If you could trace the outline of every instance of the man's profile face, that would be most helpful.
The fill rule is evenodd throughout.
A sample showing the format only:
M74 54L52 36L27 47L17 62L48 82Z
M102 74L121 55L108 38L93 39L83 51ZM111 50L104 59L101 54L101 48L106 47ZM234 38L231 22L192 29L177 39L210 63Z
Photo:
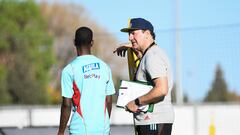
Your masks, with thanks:
M145 39L145 34L143 30L131 30L133 31L129 31L129 40L132 44L133 49L140 50L141 47L145 41L146 37Z

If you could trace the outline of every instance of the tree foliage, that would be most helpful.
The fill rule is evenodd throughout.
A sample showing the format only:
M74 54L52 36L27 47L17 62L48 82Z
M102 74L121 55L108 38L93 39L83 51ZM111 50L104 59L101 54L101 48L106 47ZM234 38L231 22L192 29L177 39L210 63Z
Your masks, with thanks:
M0 26L2 26L0 30L0 44L1 60L0 62L1 66L6 65L7 68L4 69L7 74L3 75L1 72L0 78L5 76L6 82L1 81L4 85L8 91L12 98L12 103L25 104L44 104L48 102L48 96L46 91L48 84L49 78L48 73L51 66L54 60L52 53L52 48L51 44L52 40L47 31L46 24L40 13L39 8L37 4L30 0L10 0L12 1L4 0L0 0Z
M8 91L7 90L7 84L6 80L7 78L7 74L6 70L7 71L5 66L4 65L0 65L0 94L1 92L0 99L0 104L7 104L11 103L11 97Z
M85 9L85 8L80 5L63 4L55 3L51 3L41 2L40 5L42 14L45 18L47 20L47 24L49 32L53 35L54 39L54 49L55 55L57 59L57 62L53 68L52 73L53 78L52 79L52 84L54 92L49 92L55 95L59 95L53 102L59 102L60 91L60 72L62 68L76 56L75 46L74 48L73 42L75 31L78 27L85 26L89 27L93 30L94 34L93 39L94 37L94 43L92 51L93 54L102 59L108 64L110 65L113 72L113 76L116 85L118 80L122 74L122 70L127 68L123 62L124 60L126 63L126 60L120 58L113 54L113 50L117 45L117 41L114 36L108 33L106 29L97 24L94 20L91 19L89 13Z
M216 69L215 78L212 84L212 86L204 100L204 101L211 102L225 102L230 100L229 95L227 84L224 78L222 69L221 68L219 64Z

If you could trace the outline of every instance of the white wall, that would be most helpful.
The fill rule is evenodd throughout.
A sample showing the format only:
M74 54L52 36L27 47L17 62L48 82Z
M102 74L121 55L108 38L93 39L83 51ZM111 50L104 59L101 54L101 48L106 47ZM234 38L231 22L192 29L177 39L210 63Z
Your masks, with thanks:
M209 105L188 105L174 106L175 110L175 121L173 127L172 135L209 135L209 128L212 122L215 125L216 135L240 135L240 104L230 104L226 105L222 104L211 104ZM20 128L30 126L58 126L59 122L60 112L60 106L24 106L18 107L20 106L12 106L8 107L0 107L0 127L16 127ZM111 124L118 125L128 125L133 124L132 114L124 111L123 109L117 108L113 106L113 108L111 120Z

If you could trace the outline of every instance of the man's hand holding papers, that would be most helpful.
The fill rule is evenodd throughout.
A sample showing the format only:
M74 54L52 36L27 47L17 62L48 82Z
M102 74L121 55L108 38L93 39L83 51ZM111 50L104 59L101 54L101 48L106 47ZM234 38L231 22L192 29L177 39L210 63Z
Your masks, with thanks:
M136 112L141 111L146 112L148 109L149 105L139 106L136 105L134 101L134 100L143 95L149 92L152 88L152 86L151 85L143 84L142 82L138 82L128 81L122 80L120 86L118 97L117 103L117 107L125 108L127 110L126 106L127 104L132 107L130 108L135 108Z

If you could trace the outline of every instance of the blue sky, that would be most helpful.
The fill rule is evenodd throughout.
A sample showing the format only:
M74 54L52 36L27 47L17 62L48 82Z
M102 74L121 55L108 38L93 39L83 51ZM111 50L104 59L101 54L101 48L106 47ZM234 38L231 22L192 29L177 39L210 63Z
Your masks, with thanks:
M177 12L180 20L179 24L180 32L181 56L181 71L183 92L193 101L198 101L202 99L210 88L215 74L216 65L220 64L224 72L224 77L230 90L234 90L240 95L240 77L238 77L240 68L240 19L239 15L240 11L240 0L179 0L179 12ZM175 60L175 35L174 31L176 27L176 0L150 0L146 1L140 0L103 0L99 1L95 0L61 0L62 2L80 4L84 6L89 13L90 18L91 18L97 22L116 37L121 42L126 42L128 38L127 34L119 32L120 29L127 26L128 18L141 17L151 21L155 29L157 43L168 53L174 68L176 67Z

